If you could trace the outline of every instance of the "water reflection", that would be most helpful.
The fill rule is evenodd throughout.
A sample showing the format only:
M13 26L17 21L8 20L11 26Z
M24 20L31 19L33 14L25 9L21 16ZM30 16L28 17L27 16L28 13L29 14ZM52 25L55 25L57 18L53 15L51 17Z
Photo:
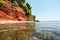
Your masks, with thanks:
M38 23L39 24L37 24L33 22L31 23L11 23L13 24L9 23L5 24L0 24L0 40L60 40L60 31L58 31L54 30L55 29L51 27L51 28L48 27L46 28L40 25L43 25ZM53 29L53 30L49 30L52 29ZM39 29L39 27L40 27L40 28ZM42 28L42 29L41 30L41 28ZM46 29L48 30L45 30Z
M30 37L29 37L34 30L35 32L34 27L34 23L33 22L31 23L17 23L9 24L11 23L4 24L0 24L0 40L30 40Z
M36 32L41 34L42 35L41 40L60 40L60 23L58 22L53 23L55 22L40 22L35 24L37 25L35 26L36 28ZM57 23L59 24L56 24ZM39 40L40 40L40 39L39 38Z

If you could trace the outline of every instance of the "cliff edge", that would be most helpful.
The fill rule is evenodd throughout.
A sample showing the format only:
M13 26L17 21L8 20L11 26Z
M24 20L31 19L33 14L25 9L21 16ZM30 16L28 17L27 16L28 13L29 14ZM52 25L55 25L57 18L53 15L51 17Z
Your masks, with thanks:
M5 3L3 4L4 3L0 3L0 20L14 20L21 21L25 21L26 19L25 13L22 8L21 8L17 5L16 5L9 3L9 1L8 0L4 0Z

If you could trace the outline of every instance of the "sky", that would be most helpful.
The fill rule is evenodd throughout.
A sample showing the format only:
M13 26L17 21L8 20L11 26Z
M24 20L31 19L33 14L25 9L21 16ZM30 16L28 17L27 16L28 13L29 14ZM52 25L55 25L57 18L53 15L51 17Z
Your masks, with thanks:
M32 14L36 16L36 20L45 21L60 21L60 0L27 0L27 2L31 5L32 9Z

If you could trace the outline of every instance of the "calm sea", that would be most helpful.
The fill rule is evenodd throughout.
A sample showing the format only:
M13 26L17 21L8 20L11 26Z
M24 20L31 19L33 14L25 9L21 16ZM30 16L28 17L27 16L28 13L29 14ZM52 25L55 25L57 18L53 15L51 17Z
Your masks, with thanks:
M9 22L11 23L6 22L8 23L4 22L0 22L1 23L0 26L0 40L60 40L60 22L56 21L49 21L47 22L43 21L45 22L41 21L39 22L27 22L26 23L24 22L25 23L21 22L14 23L16 22L13 23ZM4 23L6 24L3 24Z
M41 34L42 36L41 40L60 40L60 22L56 21L49 21L47 22L43 21L45 22L42 21L40 22L35 22L35 26L36 32Z

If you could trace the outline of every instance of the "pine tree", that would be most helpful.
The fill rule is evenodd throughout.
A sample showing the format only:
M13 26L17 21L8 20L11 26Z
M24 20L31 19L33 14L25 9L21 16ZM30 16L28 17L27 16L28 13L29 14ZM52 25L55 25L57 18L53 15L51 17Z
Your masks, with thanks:
M26 3L26 0L17 0L18 4L25 12L27 17L31 15L32 15L31 8L29 3Z

